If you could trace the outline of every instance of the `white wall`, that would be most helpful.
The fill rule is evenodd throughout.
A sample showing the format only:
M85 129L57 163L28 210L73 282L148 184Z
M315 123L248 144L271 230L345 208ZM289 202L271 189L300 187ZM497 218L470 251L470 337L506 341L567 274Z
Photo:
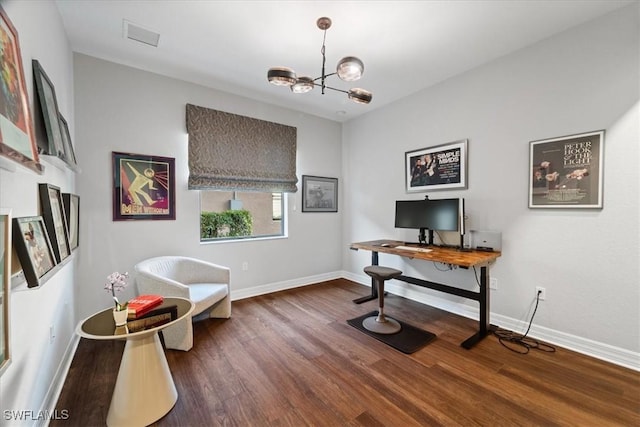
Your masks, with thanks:
M546 287L547 298L539 307L535 320L539 336L545 331L558 341L578 341L611 347L637 364L640 350L640 317L638 197L639 85L639 7L637 3L456 77L347 124L344 129L343 170L346 191L343 248L351 242L385 237L416 240L412 234L392 228L395 199L419 199L425 194L405 194L403 178L405 152L465 138L469 139L469 189L462 191L430 192L432 198L465 197L470 228L502 231L503 253L491 272L498 280L498 290L491 294L492 321L497 324L528 320L537 285ZM527 208L529 141L596 130L605 129L604 210L531 210ZM403 260L398 257L381 255L380 263L400 267L405 273L423 275L449 283L459 282L469 289L477 289L471 272L440 273L430 264ZM343 250L344 269L359 278L364 265L368 264L370 254ZM412 289L423 298L441 305L465 303L478 312L475 303L420 289ZM406 293L407 286L396 286L395 292Z
M105 277L113 271L132 271L136 263L148 257L175 254L197 257L230 267L232 299L254 293L258 287L282 287L339 275L342 261L340 252L342 213L301 213L301 191L289 196L289 237L284 239L203 244L199 242L199 192L187 190L188 166L188 146L185 125L185 107L188 103L297 127L297 172L301 189L301 174L341 178L341 126L337 123L246 99L237 96L90 57L76 53L74 57L75 70L76 138L80 142L76 157L84 171L78 181L78 191L81 197L80 252L78 267L79 295L78 313L81 318L111 304L109 295L102 289ZM112 186L111 155L113 151L172 157L176 158L176 221L112 221ZM133 296L134 288L129 287L124 295ZM249 271L243 271L241 267L246 260Z
M10 324L12 363L0 379L0 414L3 425L20 425L21 423L7 420L5 410L35 411L32 419L55 398L56 391L49 388L57 384L55 378L63 361L67 352L71 351L70 345L75 326L73 311L75 297L74 288L74 272L77 259L73 254L71 259L58 270L56 274L40 288L27 290L24 282L13 289L10 300L11 304ZM31 61L37 58L54 85L60 110L69 123L72 138L77 148L77 142L73 137L74 119L72 54L55 3L47 1L3 1L2 6L18 32L25 78L32 116L36 116L34 107L35 93ZM45 182L60 187L63 192L74 192L75 174L65 167L61 169L44 158L45 174L39 175L19 166L12 172L0 168L0 207L11 208L14 217L39 215L38 184ZM53 327L54 339L50 342L50 327ZM34 423L26 416L25 425Z

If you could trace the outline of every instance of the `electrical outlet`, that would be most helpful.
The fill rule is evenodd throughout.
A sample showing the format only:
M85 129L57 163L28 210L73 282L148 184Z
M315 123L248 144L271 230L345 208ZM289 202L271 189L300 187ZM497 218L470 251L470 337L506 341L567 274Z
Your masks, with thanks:
M248 271L249 269L249 265L247 261L246 261L242 263L242 270L244 271Z
M537 295L540 301L541 299L541 301L546 299L546 288L538 286L536 288L536 297Z
M491 290L497 290L498 288L498 279L494 277L491 277L489 286Z
M50 333L49 340L50 338L50 343L54 343L53 342L55 338L55 334L54 325L50 325Z

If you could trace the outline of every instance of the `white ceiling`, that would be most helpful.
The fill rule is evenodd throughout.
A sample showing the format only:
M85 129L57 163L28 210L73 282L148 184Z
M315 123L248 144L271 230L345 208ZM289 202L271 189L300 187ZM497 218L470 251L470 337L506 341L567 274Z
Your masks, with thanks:
M377 108L555 34L629 4L636 0L586 0L354 1L170 1L105 1L56 0L73 51L89 55L342 122ZM357 56L365 63L365 72L362 79L350 85L334 76L329 78L328 84L343 90L358 86L373 92L373 101L368 105L354 104L344 93L328 91L322 96L318 88L308 94L294 94L287 88L268 84L266 77L268 68L275 66L290 66L300 75L319 77L321 72L322 31L317 28L316 19L326 15L334 21L326 37L327 72L334 72L337 61L344 56ZM161 34L156 48L123 38L123 19Z

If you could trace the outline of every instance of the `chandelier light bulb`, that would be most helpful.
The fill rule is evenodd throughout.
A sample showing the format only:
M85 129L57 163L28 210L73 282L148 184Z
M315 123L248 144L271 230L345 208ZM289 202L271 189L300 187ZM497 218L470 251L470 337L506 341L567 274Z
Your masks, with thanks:
M341 59L338 63L337 68L337 73L340 78L344 81L355 81L361 78L364 70L364 66L361 60L355 57L346 57Z
M291 68L285 67L273 67L268 70L268 81L274 85L283 86L290 86L296 83L297 78L295 72Z
M359 88L354 88L348 91L348 95L349 99L350 99L357 103L364 104L369 104L372 99L372 93L363 89Z
M298 78L297 80L291 87L292 92L297 93L306 93L310 91L314 88L314 84L312 79L309 77L303 76Z

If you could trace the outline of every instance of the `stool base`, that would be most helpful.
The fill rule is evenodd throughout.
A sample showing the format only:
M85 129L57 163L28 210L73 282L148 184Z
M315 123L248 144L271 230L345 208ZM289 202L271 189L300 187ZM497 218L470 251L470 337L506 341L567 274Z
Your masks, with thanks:
M364 319L363 323L363 327L368 330L380 334L393 334L398 333L401 329L401 325L396 320L386 317L383 315L381 320L379 320L380 316L372 316Z

